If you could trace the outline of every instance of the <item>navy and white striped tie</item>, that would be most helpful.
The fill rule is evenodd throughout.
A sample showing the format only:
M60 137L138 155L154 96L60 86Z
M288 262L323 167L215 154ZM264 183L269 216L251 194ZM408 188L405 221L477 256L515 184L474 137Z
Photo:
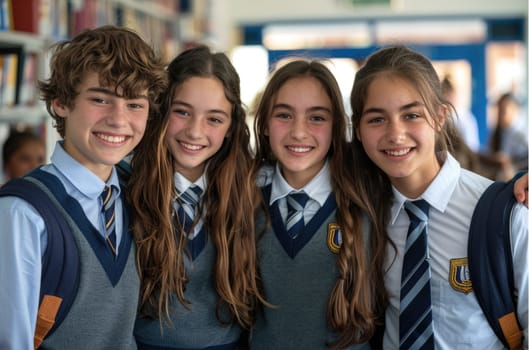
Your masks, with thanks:
M177 215L182 225L185 232L189 235L192 233L190 231L195 217L196 209L198 205L202 191L197 185L192 185L183 193L180 196L181 201L180 206L177 210Z
M115 199L114 190L112 186L105 186L105 187L100 196L102 201L102 213L103 213L106 232L106 240L109 247L114 255L117 255L116 244L115 216Z
M431 288L430 283L431 274L429 260L427 233L427 226L429 206L427 202L423 200L405 202L405 209L410 219L403 265L401 282L399 327L400 349L434 349L434 339L432 319Z
M305 225L303 215L303 211L305 206L307 202L310 197L304 192L300 192L298 193L290 193L287 197L287 205L288 211L286 223L287 232L291 238L295 238L302 233Z

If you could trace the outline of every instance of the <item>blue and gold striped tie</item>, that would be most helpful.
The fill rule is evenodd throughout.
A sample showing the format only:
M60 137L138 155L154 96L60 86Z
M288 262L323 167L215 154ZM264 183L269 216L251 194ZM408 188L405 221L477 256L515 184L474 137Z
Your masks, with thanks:
M411 349L415 350L424 349L434 349L434 339L432 319L431 289L430 282L431 274L429 260L427 233L427 226L429 206L425 200L412 201L406 201L405 209L410 219L410 224L407 235L406 246L402 271L400 301L399 333L400 339L400 349Z

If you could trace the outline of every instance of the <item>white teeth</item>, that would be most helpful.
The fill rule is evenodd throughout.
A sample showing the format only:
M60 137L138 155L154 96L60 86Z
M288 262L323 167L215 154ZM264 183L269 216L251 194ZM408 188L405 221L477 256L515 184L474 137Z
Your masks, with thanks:
M199 145L186 144L188 143L186 143L180 142L180 143L184 148L195 151L198 150L199 150L203 147Z
M309 152L311 149L311 147L299 147L289 146L288 149L294 152L298 153L302 153Z
M395 150L387 150L385 151L388 155L393 156L402 156L407 154L410 150L410 148L405 148L407 149Z
M98 137L106 141L106 142L115 143L121 143L125 141L125 136L115 136L103 134L97 134Z

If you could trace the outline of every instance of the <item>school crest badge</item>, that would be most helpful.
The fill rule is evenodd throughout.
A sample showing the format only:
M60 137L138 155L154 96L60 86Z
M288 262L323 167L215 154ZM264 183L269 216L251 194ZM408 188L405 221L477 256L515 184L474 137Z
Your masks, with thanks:
M335 223L329 223L328 226L327 237L327 241L328 247L331 252L335 254L338 254L342 244L342 235L338 225Z
M468 262L468 258L458 258L456 259L451 259L450 262L449 283L454 290L467 294L472 291L472 283L470 277Z

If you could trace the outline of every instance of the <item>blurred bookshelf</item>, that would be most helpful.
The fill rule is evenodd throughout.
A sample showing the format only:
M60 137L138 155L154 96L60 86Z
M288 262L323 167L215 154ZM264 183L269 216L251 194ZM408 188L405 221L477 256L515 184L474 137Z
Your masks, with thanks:
M39 99L37 80L46 78L49 72L48 63L48 48L53 43L73 36L85 29L110 24L128 27L138 32L167 62L173 57L190 41L195 40L188 33L196 34L196 27L191 32L185 27L196 22L202 22L203 18L193 20L193 8L208 1L174 0L154 0L150 1L136 0L0 0L0 125L33 125L43 133L49 152L58 138L52 125L52 120L47 114L44 104Z

